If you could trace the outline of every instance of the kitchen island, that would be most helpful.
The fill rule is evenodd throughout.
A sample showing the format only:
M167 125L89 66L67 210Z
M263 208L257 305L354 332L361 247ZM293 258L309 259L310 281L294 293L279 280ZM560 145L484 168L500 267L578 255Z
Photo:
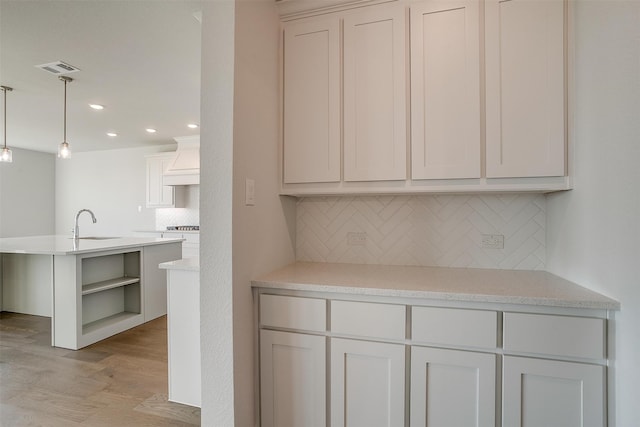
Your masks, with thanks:
M76 239L63 235L51 235L10 238L0 238L0 283L1 291L0 306L6 311L50 317L52 322L52 346L76 350L166 314L166 276L158 267L160 263L182 258L182 238L100 237L89 237Z

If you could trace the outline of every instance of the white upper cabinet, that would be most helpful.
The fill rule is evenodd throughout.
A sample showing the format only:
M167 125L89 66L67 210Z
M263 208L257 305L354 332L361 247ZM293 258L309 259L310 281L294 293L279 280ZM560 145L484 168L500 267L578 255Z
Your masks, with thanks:
M401 4L390 7L373 7L345 16L344 25L344 181L406 180L407 176L406 170L407 156L406 122L405 12Z
M336 17L328 17L284 25L284 83L283 112L284 118L283 141L284 183L340 182L340 156L341 138L340 118L341 111L340 92L340 20Z
M174 187L164 185L164 179L163 174L168 167L174 156L172 152L168 154L151 155L146 158L146 207L151 208L159 208L176 207L175 192Z
M461 0L445 1L439 0L412 4L410 8L411 32L411 179L433 179L481 178L480 80L480 55L479 4L477 0Z
M565 119L565 4L563 0L486 0L485 5L486 114L486 170L487 178L565 176L565 142L566 138Z
M321 0L302 12L284 17L283 58L283 177L281 194L292 195L512 192L546 192L571 189L571 87L573 63L569 54L572 47L573 4L567 0L401 0L380 4L375 0L321 7Z

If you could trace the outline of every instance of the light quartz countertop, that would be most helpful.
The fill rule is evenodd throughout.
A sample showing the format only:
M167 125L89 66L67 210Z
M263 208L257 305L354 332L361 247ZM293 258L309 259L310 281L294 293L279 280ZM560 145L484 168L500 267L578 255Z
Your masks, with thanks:
M6 238L0 238L0 253L29 254L54 255L71 255L144 246L172 243L175 242L183 242L183 238L120 237L97 240L85 239L81 238L76 240L69 235L44 235L42 236L37 236Z
M547 272L539 271L403 266L366 265L325 263L297 262L253 280L252 287L292 290L339 293L344 294L378 296L421 298L448 301L480 302L535 305L556 307L602 309L620 309L619 302Z
M179 260L164 262L158 265L161 269L172 270L194 271L198 272L200 270L199 265L199 257L187 257Z
M198 230L168 230L165 229L161 230L135 230L135 232L142 233L167 233L186 234L198 234L201 232Z

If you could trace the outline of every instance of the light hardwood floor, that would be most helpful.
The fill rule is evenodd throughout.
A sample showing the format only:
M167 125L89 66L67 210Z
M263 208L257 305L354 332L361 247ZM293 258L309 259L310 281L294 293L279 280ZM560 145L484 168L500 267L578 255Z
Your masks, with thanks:
M2 312L0 316L0 426L29 426L64 427L81 426L187 426L200 425L200 409L167 401L167 340L166 317L162 317L78 351L50 347L50 318Z

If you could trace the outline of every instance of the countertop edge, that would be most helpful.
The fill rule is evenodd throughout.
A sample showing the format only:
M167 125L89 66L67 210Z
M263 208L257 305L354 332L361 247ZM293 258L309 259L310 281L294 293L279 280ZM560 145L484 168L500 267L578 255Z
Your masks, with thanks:
M556 275L542 270L529 270L472 269L460 268L328 263L318 263L298 261L257 277L250 282L253 288L340 294L443 301L535 306L574 309L619 310L621 306L618 301Z
M258 280L253 280L252 288L277 289L313 292L321 292L341 294L375 296L407 298L418 298L445 301L489 303L543 306L564 308L615 310L621 309L619 303L613 302L585 301L569 300L550 298L488 295L479 293L475 294L453 293L396 289L389 289L328 285L274 282Z
M200 272L199 261L199 257L187 257L177 260L164 262L159 264L159 269L169 270L192 271L196 272Z

